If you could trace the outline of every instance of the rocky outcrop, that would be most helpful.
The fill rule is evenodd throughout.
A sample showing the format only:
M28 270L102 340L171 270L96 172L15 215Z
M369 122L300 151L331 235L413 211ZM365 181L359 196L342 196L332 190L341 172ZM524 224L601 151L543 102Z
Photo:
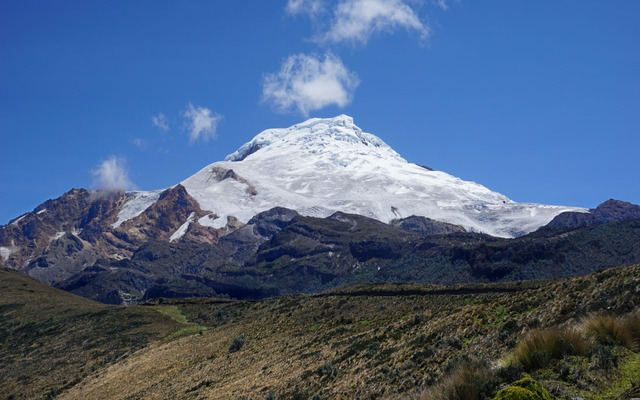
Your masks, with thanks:
M640 218L640 206L630 203L613 199L610 199L585 213L577 212L568 212L562 213L557 216L546 226L551 227L575 227L595 225L626 219Z
M95 264L98 259L113 259L118 260L130 258L141 245L153 240L182 242L213 245L225 234L242 225L230 222L224 230L198 224L198 219L209 214L201 209L198 204L180 184L164 191L156 202L135 217L114 228L118 215L127 199L123 191L91 191L83 189L73 189L59 198L47 201L32 211L12 221L8 225L0 227L0 266L23 271L47 283L56 284Z
M19 270L34 269L34 262L51 266L64 253L66 258L81 253L100 253L100 240L102 233L110 229L108 225L116 221L118 213L125 201L125 194L121 191L91 191L83 189L73 189L59 198L46 201L32 211L12 221L8 225L0 227L0 248L11 249L7 257L0 258L0 265L6 267ZM86 254L80 257L84 262L93 257ZM80 242L83 246L67 245L72 242ZM63 251L57 250L64 247Z
M156 240L169 241L172 237L184 224L188 224L181 237L173 236L174 241L187 239L195 242L215 244L220 236L220 231L216 229L198 225L198 219L211 213L203 211L195 200L190 196L181 184L163 191L157 201L136 217L125 222L116 230L127 234L129 240L135 241L139 245L150 240Z
M403 219L394 219L389 223L393 226L408 231L420 234L426 236L462 232L466 232L465 228L461 226L435 220L420 216L411 216Z
M298 213L284 208L275 208L254 216L246 225L220 238L216 246L191 240L182 240L178 243L164 240L150 240L141 245L129 258L120 261L103 259L98 261L93 267L80 271L60 282L56 286L79 295L110 304L127 304L154 297L162 296L173 297L240 295L249 297L254 289L261 293L262 288L257 284L252 290L235 283L232 278L227 281L214 279L206 276L212 271L224 266L241 267L249 260L254 257L260 245L266 242L278 232L286 227ZM192 229L184 235L193 235ZM165 198L177 195L168 193Z
M277 233L288 226L292 219L300 214L295 211L280 207L276 207L267 211L261 213L255 216L244 226L221 238L214 250L220 264L225 263L229 263L237 265L242 265L254 257L260 245L266 242L270 239Z

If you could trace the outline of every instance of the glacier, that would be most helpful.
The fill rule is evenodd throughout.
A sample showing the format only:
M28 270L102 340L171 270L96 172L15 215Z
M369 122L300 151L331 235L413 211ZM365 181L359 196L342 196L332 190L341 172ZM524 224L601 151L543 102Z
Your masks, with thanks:
M348 115L342 115L332 118L314 118L287 128L265 130L221 161L208 165L181 183L200 206L218 217L212 221L210 215L202 224L223 228L230 216L244 223L257 214L277 206L293 209L303 215L318 217L326 217L338 211L363 215L388 223L393 219L417 215L462 226L469 231L480 232L499 237L513 237L528 233L546 224L558 214L568 211L588 211L581 208L516 202L475 182L465 181L441 171L433 171L407 161L377 136L362 131ZM118 218L117 226L157 200L158 190L149 193L136 192L126 204Z

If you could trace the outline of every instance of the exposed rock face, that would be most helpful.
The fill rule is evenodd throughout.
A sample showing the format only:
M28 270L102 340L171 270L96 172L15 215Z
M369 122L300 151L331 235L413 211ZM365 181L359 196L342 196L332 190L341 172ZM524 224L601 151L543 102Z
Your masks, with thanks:
M104 192L90 191L83 189L73 189L59 198L47 201L32 211L14 220L7 225L0 227L0 248L10 248L9 256L0 258L0 265L17 270L48 268L63 258L74 258L81 263L94 261L100 251L100 239L104 231L110 229L109 224L115 222L119 210L125 202L124 192L118 191ZM69 265L75 262L66 259Z
M198 219L210 213L202 211L198 204L186 191L182 185L178 185L163 192L157 201L138 216L123 223L117 230L126 233L130 239L137 241L139 245L149 240L156 240L169 241L179 228L191 220L183 235L174 240L181 239L189 233L188 237L190 241L208 243L212 244L216 243L220 235L218 230L202 226L194 231Z
M100 256L99 252L88 242L71 233L65 233L62 237L50 243L44 250L41 255L30 261L24 271L30 275L42 281L52 284L66 278L71 274L79 271L94 264Z
M628 219L640 218L640 206L630 203L613 199L607 201L598 205L596 209L591 209L588 213L572 212L568 212L562 213L555 217L547 226L552 227L576 227L602 224L619 220Z
M127 259L143 244L152 240L215 244L221 236L236 228L237 224L229 223L226 229L217 229L199 224L198 219L207 215L180 184L164 191L158 200L137 216L115 228L111 226L118 220L118 215L127 198L123 191L92 191L81 189L73 189L57 199L47 201L33 211L13 220L10 224L0 227L0 266L23 271L47 283L56 284L93 265L99 259ZM208 217L216 218L215 214Z
M400 229L367 217L337 212L326 218L303 217L290 210L278 208L260 214L239 229L221 238L216 246L186 241L174 242L152 240L142 244L129 259L99 259L94 265L75 274L56 286L88 298L109 303L135 303L154 296L223 296L252 299L281 294L318 292L355 282L424 282L444 284L554 278L581 275L603 268L640 263L640 219L631 219L587 227L546 229L516 239L501 239L482 234L463 232L426 236ZM69 236L60 251L78 248L82 245Z
M238 296L251 295L251 291L238 284L217 281L206 275L214 269L228 265L241 266L254 257L260 245L266 242L278 232L286 227L298 213L284 208L275 208L268 211L258 214L245 225L221 238L215 246L190 240L183 240L179 243L156 240L147 241L137 249L129 259L119 261L102 259L98 261L94 266L79 272L56 285L60 288L91 299L112 304L126 304L154 297L224 296L232 293ZM193 232L189 231L185 236L185 239ZM208 228L199 226L198 230ZM265 295L277 293L265 292Z
M232 169L228 169L221 166L213 166L210 171L212 178L219 182L229 179L233 180L246 185L246 193L250 196L254 196L258 193L254 186L249 183L246 179L240 176Z
M214 251L218 258L220 263L228 262L237 265L242 265L249 260L254 257L260 245L266 242L290 223L293 218L300 215L295 211L280 207L277 207L261 213L253 217L246 225L223 237L219 241Z
M463 232L467 231L461 226L447 223L420 216L411 216L406 218L392 220L390 224L395 227L420 234L425 236Z

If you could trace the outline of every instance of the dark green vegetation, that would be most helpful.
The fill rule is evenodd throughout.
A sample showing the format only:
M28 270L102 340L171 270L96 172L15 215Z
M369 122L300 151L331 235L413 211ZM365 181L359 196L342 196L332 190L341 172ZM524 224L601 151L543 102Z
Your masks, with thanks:
M455 393L460 382L469 390L479 387L480 399L539 391L557 398L574 397L612 399L630 397L637 390L640 365L635 318L640 302L640 266L611 268L582 278L489 284L442 286L398 283L360 284L321 294L274 297L258 301L239 301L199 298L166 300L157 299L145 306L108 306L95 303L41 285L29 278L13 272L2 272L2 318L3 340L0 370L11 372L3 377L0 397L41 398L54 393L60 398L80 399L97 398L327 399L340 398L428 398L435 393ZM19 327L40 327L40 333L31 335ZM563 333L575 333L585 348ZM537 363L528 364L518 354L526 354ZM52 323L55 330L47 334L45 323ZM171 335L188 326L199 328ZM541 335L540 341L529 339Z
M86 297L109 303L134 302L160 296L168 297L213 296L241 299L258 299L270 296L300 293L316 293L359 282L414 282L444 284L504 282L509 281L579 276L619 265L631 265L640 262L640 219L630 219L576 228L546 227L528 235L514 239L502 239L480 234L458 232L443 235L425 236L404 230L361 216L338 213L324 219L290 215L283 219L277 216L289 210L280 209L269 217L258 216L247 225L222 238L216 246L188 243L149 242L139 248L130 259L117 261L100 260L92 267L59 284L61 288Z

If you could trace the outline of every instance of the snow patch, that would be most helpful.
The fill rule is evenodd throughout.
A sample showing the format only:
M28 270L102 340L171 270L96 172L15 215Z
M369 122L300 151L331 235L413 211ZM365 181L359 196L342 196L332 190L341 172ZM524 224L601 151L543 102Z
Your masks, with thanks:
M13 221L10 225L17 225L19 221L20 221L28 215L30 213L25 213L25 214L19 217Z
M7 261L11 256L12 255L16 253L20 250L20 247L16 246L12 243L12 245L7 247L3 246L0 246L0 257L2 257L4 261Z
M60 232L56 232L56 234L50 237L49 241L50 243L59 239L63 236L64 236L66 232L62 231L58 231Z
M171 236L169 240L171 242L181 239L186 233L190 225L194 222L195 216L195 212L191 212L185 223L182 224Z
M218 226L220 218L219 218L214 214L209 214L202 217L198 220L198 224L204 226L209 227L218 228Z
M41 210L36 213L38 215L39 215L47 211L47 209L43 209Z
M157 191L141 192L143 191L131 192L126 193L127 200L118 214L118 219L115 223L111 225L114 229L118 227L123 223L138 216L158 200L159 197L162 190L155 190Z

